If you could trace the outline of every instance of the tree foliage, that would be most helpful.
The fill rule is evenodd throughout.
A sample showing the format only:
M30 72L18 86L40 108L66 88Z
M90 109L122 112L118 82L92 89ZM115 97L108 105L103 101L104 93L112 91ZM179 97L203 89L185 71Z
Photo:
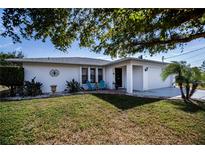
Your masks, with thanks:
M8 66L15 65L11 62L6 61L6 59L13 58L23 58L24 56L22 52L18 52L14 51L15 52L6 52L8 53L4 52L0 52L0 66Z
M26 39L35 38L33 39L45 41L48 37L56 48L65 52L75 40L79 42L80 47L87 47L96 52L102 52L107 55L111 55L112 57L119 56L125 56L143 52L148 52L152 55L161 52L166 52L170 49L175 49L178 45L182 45L195 39L201 38L205 38L205 9L4 9L2 18L4 27L7 30L1 34L5 37L7 36L12 37L14 42L20 42L22 37Z
M200 68L205 72L205 60L204 60Z

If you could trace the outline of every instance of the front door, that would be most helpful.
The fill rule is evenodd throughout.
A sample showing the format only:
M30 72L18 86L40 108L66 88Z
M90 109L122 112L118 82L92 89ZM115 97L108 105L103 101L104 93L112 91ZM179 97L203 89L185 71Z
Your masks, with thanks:
M122 87L122 68L115 68L115 80L116 84L118 87Z

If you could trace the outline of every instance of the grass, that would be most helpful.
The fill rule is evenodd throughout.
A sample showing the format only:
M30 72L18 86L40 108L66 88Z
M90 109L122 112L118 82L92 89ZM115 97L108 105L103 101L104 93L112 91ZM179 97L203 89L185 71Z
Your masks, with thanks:
M205 111L198 108L190 107L180 101L176 101L152 99L138 98L130 96L102 94L86 94L84 95L76 95L44 99L37 99L20 101L2 102L0 104L0 121L1 125L0 130L0 144L205 144Z
M201 86L201 85L197 87L197 89L204 90L205 90L205 86Z

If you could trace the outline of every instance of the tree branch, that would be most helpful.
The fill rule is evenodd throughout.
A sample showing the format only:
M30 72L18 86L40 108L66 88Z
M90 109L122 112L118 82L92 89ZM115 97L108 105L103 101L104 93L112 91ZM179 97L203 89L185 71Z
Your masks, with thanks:
M138 45L145 46L151 46L159 44L163 44L178 43L184 43L189 42L195 39L200 38L205 38L205 32L201 33L199 33L192 35L191 35L187 37L181 38L177 37L166 40L155 39L148 41L140 41L142 42L135 41L134 40L133 45L138 46Z

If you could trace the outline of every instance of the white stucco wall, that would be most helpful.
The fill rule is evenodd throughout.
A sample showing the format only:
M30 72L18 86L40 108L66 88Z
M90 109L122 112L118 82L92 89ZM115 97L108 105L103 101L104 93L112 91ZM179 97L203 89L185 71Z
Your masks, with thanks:
M126 84L127 79L126 72L126 66L123 66L122 69L122 88L126 88L127 85Z
M66 81L69 81L73 79L73 78L79 82L80 80L80 66L74 65L70 65L52 64L40 64L36 63L36 64L33 63L31 64L28 63L23 65L25 72L25 80L29 80L29 81L34 77L36 76L36 81L43 83L43 85L42 89L43 93L50 92L51 92L51 90L50 85L54 85L53 84L57 85L57 91L60 92L65 90L66 86ZM51 77L49 73L51 69L58 69L60 73L59 76L55 77Z
M113 89L114 85L113 87L114 77L114 73L113 75L114 71L114 67L112 66L107 66L105 69L105 81L107 85L107 86L109 89Z
M105 80L107 84L109 89L113 89L115 88L113 82L115 82L115 68L117 68L121 67L122 69L122 88L126 88L127 77L126 74L126 69L127 61L123 62L117 64L109 65L105 67Z
M141 66L133 66L133 88L134 90L138 90L142 91L143 89L143 67Z
M141 66L142 68L140 72L142 73L142 84L140 89L143 90L157 89L158 88L171 87L172 85L173 80L172 76L170 76L164 81L162 80L161 75L162 70L166 65L156 63L148 62L132 62L135 68L135 66ZM139 85L140 79L136 81L133 81L134 85L134 91L137 81ZM134 73L136 71L134 68L133 77L135 79L134 74L138 75L136 74L138 73ZM148 66L148 70L146 72L145 70ZM139 70L136 72L138 72ZM138 76L137 78L139 78Z
M70 81L74 78L76 81L81 82L81 74L80 72L82 67L96 67L94 66L84 66L76 65L56 64L34 63L27 63L23 64L25 72L25 80L29 80L29 81L34 77L36 76L36 81L42 82L43 84L42 90L44 93L47 92L51 92L51 90L50 85L54 85L53 84L57 85L57 91L60 92L65 90L66 86L66 81ZM171 75L166 81L162 81L160 74L161 74L162 69L165 65L146 62L132 62L133 70L133 75L132 80L133 86L133 90L146 90L158 88L169 87L172 85L173 79ZM109 89L114 89L113 81L114 82L115 82L115 78L114 73L115 67L122 67L122 84L123 88L127 88L127 68L126 66L130 63L126 62L122 62L122 63L111 65L105 67L101 67L103 68L103 78L105 81ZM51 69L58 69L60 72L59 76L55 77L51 77L49 73ZM146 67L148 67L148 71L144 71ZM96 74L97 76L97 71Z
M133 69L133 90L140 90L140 91L153 89L167 87L171 87L173 82L173 80L172 76L168 77L164 82L161 78L161 76L162 68L166 66L165 65L156 63L148 62L132 61ZM122 69L122 84L123 88L127 88L127 67L128 62L121 62L123 63L116 64L109 66L106 67L106 82L109 83L108 86L108 88L114 88L112 84L110 83L115 82L115 78L113 74L113 72L116 67L121 67ZM145 69L147 66L149 70L145 71Z
M164 82L161 77L162 68L164 67L155 67L151 66L153 67L148 67L148 72L147 70L148 76L148 89L154 89L158 88L171 87L171 79L172 79L170 75Z

